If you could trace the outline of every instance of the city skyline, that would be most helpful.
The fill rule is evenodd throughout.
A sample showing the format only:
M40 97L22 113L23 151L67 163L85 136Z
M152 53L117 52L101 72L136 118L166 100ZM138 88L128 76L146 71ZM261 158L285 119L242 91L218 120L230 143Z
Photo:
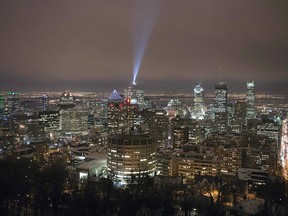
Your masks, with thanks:
M192 92L197 82L201 82L206 92L212 92L216 83L223 81L227 83L228 92L246 92L246 82L254 80L256 84L256 93L283 94L287 92L287 75L288 25L288 2L256 1L207 1L183 1L177 4L173 1L137 1L127 0L119 2L105 1L101 2L57 1L42 2L32 0L28 1L2 1L0 9L0 25L1 29L0 42L0 90L35 91L47 91L71 89L73 91L105 91L110 92L114 89L121 91L133 81L133 67L139 67L139 72L135 82L144 87L145 92L158 91Z

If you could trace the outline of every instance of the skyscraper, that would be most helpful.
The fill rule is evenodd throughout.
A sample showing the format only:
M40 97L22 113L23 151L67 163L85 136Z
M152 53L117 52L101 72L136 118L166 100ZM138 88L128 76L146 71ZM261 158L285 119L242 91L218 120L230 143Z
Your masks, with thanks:
M76 133L74 134L83 133L87 133L88 129L88 110L81 107L76 106L76 100L74 96L68 91L66 91L62 93L62 94L58 105L60 109L59 108L60 122L60 128L62 133L65 134Z
M204 119L205 114L204 97L204 90L200 83L198 83L194 89L194 107L193 112L191 117L194 119Z
M138 105L140 110L143 109L147 108L147 104L145 103L144 96L144 90L139 87L136 83L132 83L126 88L128 89L124 89L125 95L125 99L129 98L131 103L132 104L136 104Z
M115 90L109 95L108 100L108 133L111 134L115 133L118 131L123 130L124 124L123 108L124 104L124 98Z
M234 109L232 123L232 131L235 133L241 133L243 129L244 124L246 115L246 102L244 101L236 101L234 104Z
M247 87L246 104L246 123L247 125L247 120L252 119L254 119L256 117L255 106L255 86L254 81L250 81L252 82L247 82Z
M125 90L126 95L125 99L115 91L108 96L108 127L107 160L107 165L109 173L116 176L116 177L124 182L132 176L136 176L137 177L148 174L152 174L155 172L156 164L156 154L157 140L154 132L150 132L147 126L150 124L145 124L145 120L141 118L138 108L139 97L134 97L134 87L130 86L126 92Z
M48 109L49 103L49 99L48 95L43 95L42 98L42 110L45 111Z
M227 91L228 89L226 83L222 82L221 83L217 83L215 86L215 103L214 108L215 120L214 118L215 124L215 130L218 132L225 132L225 131L227 128L228 117L227 112Z

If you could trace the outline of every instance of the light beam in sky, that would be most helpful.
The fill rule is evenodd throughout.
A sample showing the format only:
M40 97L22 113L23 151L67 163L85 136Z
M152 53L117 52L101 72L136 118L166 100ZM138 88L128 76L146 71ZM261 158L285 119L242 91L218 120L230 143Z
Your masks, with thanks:
M137 1L135 4L134 14L133 21L134 19L133 34L134 39L133 44L133 57L134 55L133 64L133 79L132 83L135 85L136 84L136 80L144 55L146 49L148 44L149 39L151 35L152 30L155 23L157 13L160 1L156 0L148 0L146 1Z

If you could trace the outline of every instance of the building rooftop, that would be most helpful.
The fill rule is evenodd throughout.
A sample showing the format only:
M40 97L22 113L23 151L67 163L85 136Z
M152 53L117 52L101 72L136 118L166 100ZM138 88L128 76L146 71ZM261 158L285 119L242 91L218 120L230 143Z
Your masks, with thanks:
M109 95L108 100L122 100L122 98L119 93L115 90Z

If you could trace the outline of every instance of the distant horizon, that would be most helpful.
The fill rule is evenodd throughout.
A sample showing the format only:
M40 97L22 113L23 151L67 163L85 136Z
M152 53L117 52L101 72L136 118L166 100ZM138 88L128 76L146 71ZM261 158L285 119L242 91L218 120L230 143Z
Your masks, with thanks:
M75 81L70 83L68 82L54 82L54 87L50 84L49 86L47 83L40 86L28 87L32 86L24 83L13 88L10 84L6 86L0 86L0 91L5 92L9 91L26 92L61 92L66 90L70 90L72 92L99 92L108 93L116 90L120 93L124 92L124 89L132 83L127 82L127 85L123 82L102 81L100 82L90 80L86 82L80 81L79 82ZM184 80L178 81L173 81L147 81L149 82L144 81L136 84L139 86L147 93L186 93L193 93L193 90L197 84L197 83L201 83L204 89L205 93L210 94L214 94L214 89L216 82L201 82ZM255 90L256 94L286 95L288 95L288 87L284 80L284 82L275 83L274 85L261 82L260 83L254 80L248 80L255 82ZM228 93L235 94L246 94L246 82L236 82L222 81L227 84L228 88Z
M89 87L91 88L79 87L75 86L61 87L58 86L54 88L50 86L50 88L25 88L26 87L20 88L8 88L4 89L1 87L0 92L6 92L13 91L22 93L35 92L56 92L60 93L66 91L64 90L69 90L72 94L73 92L102 93L106 93L108 94L116 90L120 93L123 93L125 88L132 83L128 83L126 86L122 83L117 85L117 84L112 87L107 87L103 88L103 83L101 88L95 88ZM195 82L191 84L189 90L187 86L185 88L181 87L177 88L177 85L173 84L173 88L168 89L160 88L165 85L165 82L161 82L162 86L154 88L148 87L151 85L151 81L146 88L145 86L147 85L137 84L138 86L143 89L145 93L150 94L166 94L164 93L171 94L193 94L193 89L199 82ZM288 95L288 90L285 94L286 89L282 92L278 91L275 91L275 87L270 89L268 88L259 87L256 81L255 83L256 86L255 89L256 96L257 94L266 95L281 95L283 96ZM234 86L236 85L229 85L229 82L225 82L228 87L228 94L246 94L246 82L240 85ZM209 86L200 82L204 89L205 94L214 94L214 88L216 83L211 86L211 82ZM275 84L276 87L277 85L279 90L282 87L276 84ZM176 83L179 85L182 83ZM171 82L170 85L171 87Z

